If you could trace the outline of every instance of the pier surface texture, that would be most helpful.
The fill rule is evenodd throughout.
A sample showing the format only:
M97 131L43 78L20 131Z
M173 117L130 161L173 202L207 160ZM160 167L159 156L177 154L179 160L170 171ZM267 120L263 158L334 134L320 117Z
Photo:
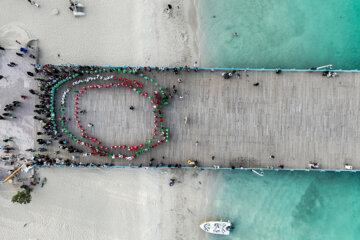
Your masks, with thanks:
M160 84L172 90L175 84L178 92L163 109L165 126L170 129L170 142L162 145L130 162L124 160L101 157L79 155L79 162L92 162L119 165L147 165L152 157L154 166L161 162L165 164L180 164L185 167L189 159L198 161L200 166L240 167L255 168L277 167L283 164L285 168L300 169L308 168L309 162L318 162L323 169L344 169L344 164L350 164L356 169L360 169L360 136L359 132L360 108L360 81L358 73L340 73L337 77L331 78L323 77L321 72L283 72L279 74L272 72L240 72L240 77L235 75L229 80L223 79L221 71L188 72L182 71L177 75L172 72L151 72L146 74ZM89 132L102 138L106 144L135 144L151 135L152 123L151 104L131 91L116 88L103 90L98 89L92 90L91 95L84 97L81 103L87 112L87 121L94 125ZM73 112L73 105L67 104L67 111ZM56 156L71 159L68 153ZM135 106L135 111L129 110L129 106ZM51 150L60 150L56 145ZM76 126L73 122L72 126L75 133ZM187 117L187 124L183 121ZM75 96L70 95L69 100ZM178 82L179 77L183 82Z

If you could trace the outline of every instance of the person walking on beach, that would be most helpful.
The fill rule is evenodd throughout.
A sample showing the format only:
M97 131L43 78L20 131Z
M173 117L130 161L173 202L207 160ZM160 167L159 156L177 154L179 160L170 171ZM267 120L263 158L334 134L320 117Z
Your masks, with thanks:
M166 9L165 10L166 13L169 14L172 12L172 5L170 4L168 4Z
M13 141L12 138L13 137L7 137L9 138L2 140L5 142Z
M28 0L28 2L32 5L37 6L35 7L40 7L40 5L33 0Z

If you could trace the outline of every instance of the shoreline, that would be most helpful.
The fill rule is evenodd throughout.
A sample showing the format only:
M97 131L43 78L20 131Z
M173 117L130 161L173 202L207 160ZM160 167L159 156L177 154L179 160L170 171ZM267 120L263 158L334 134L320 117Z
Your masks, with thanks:
M192 35L194 39L192 42L192 52L195 57L192 59L195 59L201 67L201 63L200 40L199 36L200 26L199 16L198 7L199 1L197 0L190 0L189 2L185 1L184 3L185 7L185 18L187 18L189 23L189 28L191 29Z

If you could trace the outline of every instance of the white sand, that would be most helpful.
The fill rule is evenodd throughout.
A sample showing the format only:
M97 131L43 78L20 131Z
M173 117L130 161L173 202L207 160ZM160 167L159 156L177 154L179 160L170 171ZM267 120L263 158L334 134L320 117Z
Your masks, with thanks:
M14 119L0 120L1 127L0 128L0 146L9 145L15 149L11 154L6 154L2 151L0 151L0 156L9 156L12 154L19 154L29 157L33 154L29 152L25 152L26 149L34 147L34 118L33 120L34 113L35 97L29 93L28 89L36 89L36 81L27 75L26 71L34 72L34 68L31 64L35 64L35 60L26 55L23 57L16 56L16 49L12 50L0 51L0 75L6 77L0 80L0 107L1 111L0 114L2 114L6 104L10 104L14 101L20 101L20 106L13 111L12 114L17 117ZM9 137L13 137L13 141L6 143L2 140ZM6 65L11 62L19 64L15 67L10 67ZM21 99L21 95L29 96L25 101ZM28 52L36 55L30 48Z
M191 0L184 1L178 0L154 0L101 0L95 1L85 0L79 1L86 6L86 17L75 18L70 10L68 0L38 0L40 8L33 7L25 0L0 0L0 6L1 11L0 18L0 28L4 25L18 23L35 38L39 39L39 47L41 51L40 63L66 64L67 63L78 64L111 65L115 66L124 65L156 65L169 66L186 64L191 65L199 58L197 39L197 27L196 4ZM170 17L164 11L168 3L172 4L174 10ZM51 13L55 8L60 10L60 14L56 16ZM7 43L7 38L2 41ZM60 60L56 54L60 54Z
M0 184L0 225L1 239L53 239L74 239L78 240L101 239L105 240L110 239L207 239L207 235L198 227L199 223L207 217L207 201L210 197L210 189L213 189L216 178L213 171L185 170L117 169L51 169L41 169L41 176L47 177L48 181L44 188L38 187L33 193L33 201L27 205L14 204L10 202L11 196L16 193L16 189L10 184ZM180 183L176 183L173 187L168 187L168 179L175 176Z
M19 45L16 41L16 40L25 45L31 40L35 40L30 33L26 30L26 26L24 24L20 23L9 23L11 24L7 24L0 27L0 46L1 46L7 49L18 49Z

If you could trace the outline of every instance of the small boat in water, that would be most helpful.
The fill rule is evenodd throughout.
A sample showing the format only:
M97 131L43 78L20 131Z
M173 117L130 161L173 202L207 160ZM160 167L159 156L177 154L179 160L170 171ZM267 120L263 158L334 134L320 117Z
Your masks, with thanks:
M223 235L229 235L232 228L231 222L229 221L225 222L221 220L222 221L208 221L201 224L200 223L200 228L204 231L208 233Z

